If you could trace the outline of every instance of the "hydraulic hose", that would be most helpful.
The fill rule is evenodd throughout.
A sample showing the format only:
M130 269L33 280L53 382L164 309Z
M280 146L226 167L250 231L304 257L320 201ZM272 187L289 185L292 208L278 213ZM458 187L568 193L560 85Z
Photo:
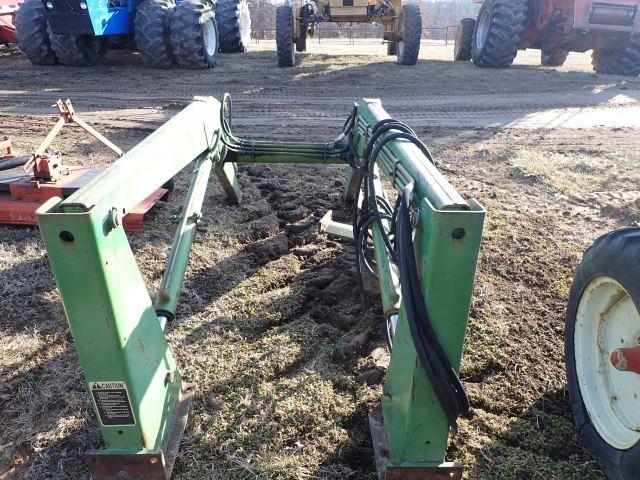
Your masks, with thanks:
M457 434L457 418L468 411L470 406L468 398L459 378L442 347L431 323L421 290L412 238L412 224L410 216L410 206L413 184L410 184L403 190L398 210L396 229L396 244L398 252L400 279L402 298L411 334L419 359L432 386L438 400L446 415L453 433Z
M29 160L29 156L23 156L21 157L17 157L5 159L0 161L0 171L9 170L23 165Z
M374 181L374 166L379 155L385 145L394 140L403 140L414 143L430 162L435 163L430 151L417 137L411 128L393 119L386 119L377 123L372 130L372 135L364 151L358 187L356 193L353 221L354 239L356 246L356 265L361 275L361 262L371 273L375 274L375 262L368 246L370 235L369 230L372 224L377 223L390 259L398 266L403 306L405 310L411 335L417 354L453 432L457 433L457 418L469 410L469 401L459 378L442 347L430 320L423 296L413 244L413 230L410 208L413 191L413 183L409 183L401 193L393 209L384 199L375 194ZM364 196L363 209L364 213L358 211L357 206L361 189ZM393 347L391 330L387 324L387 341L389 348ZM385 229L383 221L390 221L390 228Z

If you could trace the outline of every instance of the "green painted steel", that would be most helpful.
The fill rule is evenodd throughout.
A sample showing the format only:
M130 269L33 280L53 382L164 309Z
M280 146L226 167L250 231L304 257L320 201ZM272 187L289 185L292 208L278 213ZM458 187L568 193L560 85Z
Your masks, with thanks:
M169 433L176 415L181 383L181 377L157 320L156 313L132 253L123 228L105 229L105 217L102 211L60 213L52 200L38 210L38 221L50 263L58 285L78 356L86 382L126 382L136 424L109 426L98 423L107 448L111 453L141 453L160 449Z
M344 134L328 144L287 143L243 140L231 134L229 97L225 96L222 104L213 98L199 98L115 163L90 184L65 200L52 199L37 211L38 221L60 292L86 382L126 382L135 421L131 424L105 425L100 420L105 413L95 408L107 453L142 453L161 450L177 414L181 377L158 322L156 310L174 315L211 168L215 170L231 201L239 203L242 195L236 177L237 163L347 163ZM417 219L414 244L423 296L434 328L454 369L459 370L482 232L485 211L475 200L464 200L416 146L406 140L396 139L386 145L377 159L375 173L385 175L398 192L412 181L415 187L413 205ZM418 466L439 465L444 461L450 426L418 359L401 301L397 270L384 247L379 224L371 225L383 306L387 317L398 314L389 369L383 391L382 408L389 450L388 466ZM196 164L183 215L172 246L158 300L152 304L121 225L121 216L195 159ZM353 140L356 155L351 165L359 165L375 124L389 117L378 100L358 101ZM353 198L358 171L350 167L346 198ZM376 195L385 196L379 177L373 182ZM390 222L384 221L382 226L388 231Z
M374 223L371 227L374 246L374 252L383 308L383 313L385 320L390 321L391 316L398 314L401 301L400 285L397 266L390 260L378 224ZM374 168L374 188L376 196L386 199L386 195L383 189L379 174L379 170L376 165ZM381 221L387 233L390 229L390 222L386 220Z
M423 293L431 321L441 344L454 368L459 371L482 232L485 210L478 204L469 200L470 210L436 210L427 198L419 201L420 209L414 244ZM383 411L390 447L390 460L394 465L439 464L444 461L449 431L448 421L418 359L408 326L405 310L401 308L395 333L390 365L384 387L382 401Z
M58 285L78 356L87 384L92 385L96 382L125 383L127 393L115 392L99 405L93 402L98 422L106 447L100 454L135 454L161 451L168 443L177 419L182 379L159 324L155 309L141 275L121 224L122 216L205 151L213 158L221 153L219 115L220 103L212 97L195 101L98 176L95 180L65 200L54 198L44 204L36 213L50 263ZM189 242L179 244L177 270L184 271L180 261L187 261ZM170 281L170 290L177 295L182 278ZM117 416L127 410L127 394L133 418L123 419ZM195 188L202 188L201 181Z
M201 211L213 162L218 160L220 154L219 149L214 149L199 156L196 161L190 186L186 196L179 223L165 269L161 284L155 304L155 309L163 314L168 313L171 317L175 316L178 297L183 285L184 276L189 257L190 250L196 235L198 226L201 221L202 215Z
M442 175L415 146L404 140L395 140L386 145L378 159L377 166L399 192L410 182L414 182L416 194L414 205L419 211L414 244L423 294L432 324L451 363L457 371L460 365L485 214L484 208L475 201L465 201ZM402 304L396 326L390 364L384 387L382 401L383 413L389 447L389 466L437 466L444 462L449 431L448 421L436 397L417 356ZM354 142L361 158L369 140L373 126L380 121L389 118L378 100L364 100L359 103ZM399 295L395 273L381 253L385 251L378 226L375 222L372 226L383 304ZM378 186L375 193L380 194Z

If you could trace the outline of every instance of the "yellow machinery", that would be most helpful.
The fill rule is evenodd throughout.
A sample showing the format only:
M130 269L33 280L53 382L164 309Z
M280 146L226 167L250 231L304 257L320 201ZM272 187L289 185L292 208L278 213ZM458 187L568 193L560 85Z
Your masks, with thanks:
M402 5L402 0L313 0L313 2L304 4L294 12L293 6L287 5L279 6L276 11L276 40L279 67L292 67L295 63L295 51L301 52L306 50L306 40L308 36L313 36L315 25L322 22L379 23L384 25L384 39L387 43L387 55L397 55L397 62L404 65L415 65L419 54L422 25L420 10L417 5Z

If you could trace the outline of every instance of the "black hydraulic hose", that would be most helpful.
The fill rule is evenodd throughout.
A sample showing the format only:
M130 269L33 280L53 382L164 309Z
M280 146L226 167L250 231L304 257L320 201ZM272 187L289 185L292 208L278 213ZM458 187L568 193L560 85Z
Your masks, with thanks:
M386 144L394 140L403 140L411 142L425 155L430 162L435 163L430 151L417 137L411 128L393 119L386 119L379 122L373 127L371 137L363 153L363 160L359 170L360 176L355 194L353 222L354 238L356 245L356 267L361 275L361 260L367 270L378 276L374 269L375 261L368 250L369 228L374 223L378 224L391 261L398 265L403 306L405 310L412 339L422 366L453 432L457 433L457 418L469 410L469 401L458 376L446 354L431 323L422 293L419 274L413 246L410 204L414 184L407 185L399 197L393 209L385 200L375 194L374 166L380 153ZM358 208L360 189L364 197L363 207L367 209L363 215ZM392 348L392 332L387 320L387 344ZM389 221L391 226L388 230L384 228L383 221Z
M3 160L0 160L0 171L9 170L23 165L30 159L27 155L22 157L16 157Z
M416 145L431 163L435 164L433 157L427 146L417 138L415 132L408 126L392 118L387 118L376 123L372 129L372 135L363 153L363 164L360 170L360 176L355 193L354 206L354 215L352 224L354 241L360 238L357 210L360 192L362 188L366 204L368 210L373 213L379 226L385 246L393 262L397 263L396 253L389 236L382 223L383 219L377 207L377 203L371 202L371 194L374 190L374 184L373 168L378 156L386 144L397 139L407 140ZM356 266L359 274L361 274L359 256L361 252L356 247ZM378 142L382 135L392 131L391 133Z
M412 224L410 216L410 203L413 185L409 184L402 192L402 198L398 208L396 231L396 247L398 251L400 280L403 302L412 338L419 358L422 365L448 421L453 433L457 433L457 418L468 411L470 406L468 398L459 378L442 347L430 321L427 309L422 295L412 238Z

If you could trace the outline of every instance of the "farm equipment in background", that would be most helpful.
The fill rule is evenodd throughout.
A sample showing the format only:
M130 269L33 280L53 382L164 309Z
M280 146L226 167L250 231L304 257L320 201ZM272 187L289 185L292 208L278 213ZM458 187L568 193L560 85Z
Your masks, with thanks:
M69 100L65 102L58 100L56 106L60 114L59 120L33 154L25 156L15 156L10 139L0 140L0 224L37 225L35 212L44 202L53 197L65 198L84 186L101 173L102 169L90 167L64 165L61 152L49 148L53 140L66 123L75 123L114 152L119 158L124 152L86 123L76 114ZM124 228L129 231L140 232L144 229L143 223L144 215L161 199L166 199L172 187L171 183L164 188L159 188L128 212L123 221Z
M565 356L569 397L575 421L585 446L592 453L611 480L637 480L640 474L640 371L640 228L634 227L612 232L600 237L585 252L575 274L568 301L565 331Z
M483 0L472 0L482 4L476 20L464 19L456 37L454 60L467 61L472 59L476 66L502 68L510 66L519 50L530 48L541 49L541 65L546 66L561 66L570 51L581 52L592 50L592 62L594 70L598 73L636 76L640 74L640 0Z
M91 66L100 63L108 49L120 49L127 48L138 51L145 65L156 68L168 69L176 65L185 68L210 68L216 65L219 52L228 53L243 52L249 46L251 29L249 9L246 0L221 0L216 3L212 0L112 0L106 2L98 0L26 0L16 16L17 40L22 51L35 65L53 65L59 63L70 66Z
M338 164L350 167L344 198L354 204L353 225L341 224L331 231L355 239L357 262L365 279L375 279L381 296L391 358L380 406L371 413L370 423L380 479L462 479L462 465L444 462L449 433L456 430L456 418L470 406L458 376L483 226L485 211L476 201L463 199L437 169L429 151L409 127L390 118L378 100L363 100L356 103L339 137L328 143L249 141L234 136L231 130L231 100L227 94L222 103L211 97L199 97L88 184L66 199L52 198L37 211L37 218L106 448L87 453L87 461L94 478L137 478L165 480L171 475L195 387L183 381L164 334L165 325L174 318L191 247L196 233L211 171L215 172L231 203L240 204L242 195L236 175L239 163ZM151 300L122 227L121 217L190 163L196 164L158 294ZM383 174L399 194L394 208L390 203L381 182Z
M16 14L19 8L19 4L21 0L0 0L0 44L15 44L17 41L15 34L16 29L14 23Z
M306 52L306 39L313 36L315 27L319 22L381 23L385 26L383 39L387 42L387 55L397 55L397 62L404 65L415 65L419 54L422 31L422 20L419 5L402 5L402 0L314 0L314 2L305 4L295 11L291 5L279 6L276 11L276 39L278 62L279 67L292 67L295 63L295 52Z

